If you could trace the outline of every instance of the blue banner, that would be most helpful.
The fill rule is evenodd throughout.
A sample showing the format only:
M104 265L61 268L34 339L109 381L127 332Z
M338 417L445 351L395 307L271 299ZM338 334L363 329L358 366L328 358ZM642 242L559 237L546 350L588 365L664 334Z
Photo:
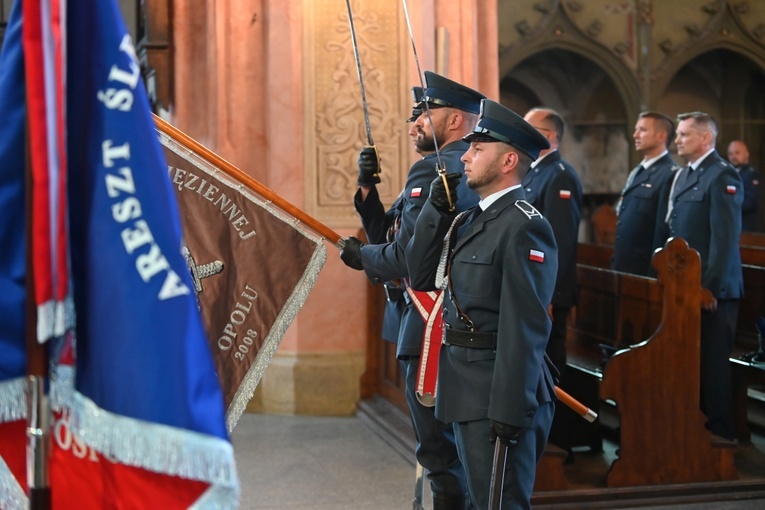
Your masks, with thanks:
M115 0L79 0L67 2L65 71L70 263L76 318L73 334L75 369L61 367L52 385L73 435L101 455L89 469L122 465L196 482L188 491L199 495L199 482L209 485L196 507L235 508L239 491L233 451L226 428L223 398L185 260L181 254L182 238L178 208L153 121L135 50ZM13 413L24 408L23 393L4 391L4 382L19 382L25 371L25 204L24 193L25 155L25 82L21 35L21 9L18 0L10 19L0 64L0 237L0 423L24 417ZM150 493L138 486L138 477L118 477L102 474L108 483L91 478L93 487L108 487L103 502L128 494L151 501ZM75 472L79 467L53 462L53 479L61 479L61 472ZM60 500L67 488L52 489ZM164 478L158 483L173 495Z
M24 216L25 122L24 65L21 43L21 26L20 5L15 5L10 17L0 58L0 144L0 232L0 330L0 382L24 376L26 369L25 342L25 245L26 241ZM8 397L0 388L0 410L3 410L3 398ZM5 402L6 407L12 403Z
M93 0L69 2L68 23L67 101L70 198L71 250L77 320L77 390L102 408L118 414L177 427L185 427L226 439L223 401L187 269L181 254L181 229L176 202L154 125L134 48L114 1Z

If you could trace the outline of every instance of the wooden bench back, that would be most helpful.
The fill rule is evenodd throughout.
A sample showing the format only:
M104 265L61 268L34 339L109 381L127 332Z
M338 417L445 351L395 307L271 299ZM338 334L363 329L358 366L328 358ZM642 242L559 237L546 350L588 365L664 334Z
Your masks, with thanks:
M597 268L608 269L613 251L613 246L584 243L580 243L578 250L578 278L580 289L580 304L569 325L574 335L583 338L590 332L601 338L601 342L612 343L617 347L625 346L648 337L657 328L662 295L653 289L647 295L648 303L642 302L639 296L654 284L645 282L656 280L620 273L616 276L609 275L613 271L597 272ZM734 355L758 350L758 339L755 325L758 317L765 314L765 245L761 246L755 243L765 243L765 234L743 233L742 238L741 253L743 266L744 298L740 300ZM611 289L620 291L624 297L612 299L605 290ZM606 313L615 319L601 317Z
M613 462L607 477L607 486L626 486L723 480L735 478L735 470L731 472L727 463L721 462L720 452L712 444L712 436L704 425L706 420L699 408L700 374L700 321L702 300L707 301L710 295L701 288L701 264L698 252L689 248L685 240L677 238L669 241L663 250L654 255L654 265L659 275L658 281L649 279L634 290L650 303L650 295L656 288L661 290L663 304L659 326L649 339L616 353L606 365L600 388L600 399L615 401L619 412L621 428L619 458ZM627 282L642 283L621 277ZM628 303L621 308L630 308Z

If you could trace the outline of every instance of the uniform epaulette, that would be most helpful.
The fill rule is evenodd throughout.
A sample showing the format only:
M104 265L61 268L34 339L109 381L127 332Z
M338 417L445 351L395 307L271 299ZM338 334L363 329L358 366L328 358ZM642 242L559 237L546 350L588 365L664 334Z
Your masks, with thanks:
M519 209L530 219L536 216L540 216L541 218L541 213L531 205L531 204L524 200L517 200L514 205Z
M558 162L559 169L562 171L566 171L566 167L565 166L562 162Z

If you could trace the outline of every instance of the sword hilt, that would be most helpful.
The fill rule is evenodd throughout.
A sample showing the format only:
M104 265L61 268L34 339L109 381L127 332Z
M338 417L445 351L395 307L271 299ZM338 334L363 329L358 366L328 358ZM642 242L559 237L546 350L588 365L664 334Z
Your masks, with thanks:
M375 155L377 163L376 168L377 166L377 171L373 174L375 178L379 179L379 175L381 171L381 160L380 156L379 151L376 146L377 145L371 144L369 145L363 145L362 150L366 149L370 149L374 150Z
M448 182L446 170L444 166L437 164L436 166L436 170L438 174L441 178L443 182L449 206L449 212L454 212L456 208L451 194Z

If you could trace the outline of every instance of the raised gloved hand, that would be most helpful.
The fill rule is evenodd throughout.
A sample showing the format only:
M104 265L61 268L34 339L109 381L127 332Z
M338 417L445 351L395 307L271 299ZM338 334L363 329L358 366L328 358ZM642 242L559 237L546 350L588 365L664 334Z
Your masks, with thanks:
M345 240L345 244L341 251L340 255L341 259L347 266L357 270L363 270L363 266L361 256L361 247L366 244L354 237L349 237Z
M457 198L457 187L460 181L461 173L450 173L445 176L448 184L448 190L444 184L444 180L440 174L431 184L429 198L430 201L436 209L442 212L452 212L455 210ZM451 197L452 204L449 203L449 197Z
M380 168L380 161L378 152L376 146L364 146L359 154L358 161L358 167L359 169L357 183L360 186L369 186L382 182L379 176Z
M510 445L516 444L522 428L518 427L493 420L491 420L490 440L493 444L498 437L503 443Z

